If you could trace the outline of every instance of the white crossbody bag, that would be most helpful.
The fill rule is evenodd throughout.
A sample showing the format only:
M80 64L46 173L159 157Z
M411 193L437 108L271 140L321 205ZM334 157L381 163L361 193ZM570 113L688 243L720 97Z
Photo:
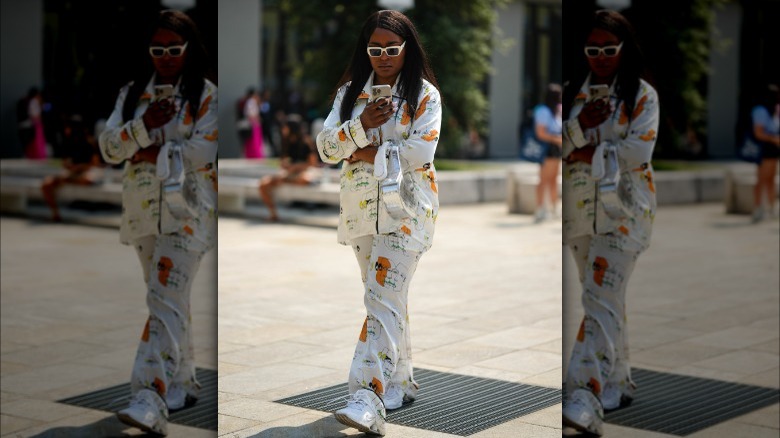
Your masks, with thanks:
M395 219L403 219L413 216L415 207L413 188L413 183L411 175L403 173L400 158L399 144L391 140L379 146L376 157L385 159L375 159L374 168L374 175L379 181L380 199L389 215Z
M157 172L158 178L162 179L162 198L175 218L180 219L190 219L196 217L198 213L198 201L195 192L195 184L187 184L187 178L184 164L181 143L167 142L161 149L157 162Z
M597 150L597 154L603 150L602 160L595 160L593 168L594 173L598 172L602 175L597 185L599 202L608 216L613 219L621 219L627 217L627 213L622 200L619 195L620 179L621 173L618 159L617 146L611 143L602 143ZM597 168L601 166L601 171Z

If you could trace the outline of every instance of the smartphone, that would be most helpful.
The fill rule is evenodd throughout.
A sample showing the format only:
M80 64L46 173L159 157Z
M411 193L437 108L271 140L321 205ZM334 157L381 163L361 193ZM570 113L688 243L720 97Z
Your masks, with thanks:
M157 85L154 87L155 91L154 101L172 100L174 96L174 87L169 84L164 85Z
M374 102L380 99L387 98L392 98L392 93L390 85L373 85L372 88L372 92L371 101Z
M607 100L609 97L609 87L605 84L598 85L593 85L589 87L590 96L588 101L594 101L604 99L602 100Z

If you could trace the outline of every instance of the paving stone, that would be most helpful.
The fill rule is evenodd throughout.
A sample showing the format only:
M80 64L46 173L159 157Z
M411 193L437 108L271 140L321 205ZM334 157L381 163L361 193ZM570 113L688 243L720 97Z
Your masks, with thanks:
M232 431L230 436L296 437L323 436L362 436L355 430L336 423L331 414L311 411L266 422L265 414L252 410L273 401L345 382L360 326L365 316L362 287L352 251L335 243L335 229L271 224L248 225L244 219L220 219L220 236L227 236L227 245L220 239L220 274L223 264L230 274L220 277L220 318L227 323L220 327L220 339L227 339L228 354L220 354L250 368L236 371L230 368L220 382L220 390L235 394L220 403L232 405L231 414L265 422ZM555 275L560 269L560 223L552 222L534 226L529 216L506 216L504 205L494 204L477 206L449 206L441 210L433 248L422 256L410 288L409 309L414 363L416 367L522 382L531 378L560 387L560 349L553 351L553 344L560 339L560 284ZM264 365L265 357L250 365L253 347L302 344L305 354L295 355L280 352L281 361ZM503 425L496 436L515 436L532 430L551 437L559 434L561 429L513 420ZM526 350L539 359L530 372L514 364L514 356L485 367L483 361ZM387 435L422 438L452 436L390 424ZM271 282L253 290L247 286L263 283L266 271L273 273ZM549 415L532 417L532 421L555 423ZM473 264L474 254L480 255L480 265ZM510 239L522 245L506 245ZM480 229L479 234L462 231ZM310 347L323 349L312 354Z

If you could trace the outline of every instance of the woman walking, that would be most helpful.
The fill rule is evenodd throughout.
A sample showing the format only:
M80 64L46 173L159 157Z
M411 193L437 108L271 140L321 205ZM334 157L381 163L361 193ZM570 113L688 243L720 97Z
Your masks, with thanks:
M419 387L413 378L407 304L408 288L420 257L431 246L438 209L438 189L433 161L441 127L441 100L434 75L413 23L401 12L386 10L373 13L363 25L350 63L336 91L332 109L317 139L317 147L323 162L334 164L342 162L338 243L352 246L361 271L367 315L360 333L349 374L349 398L346 407L335 412L336 420L367 433L385 435L385 410L397 408L415 399ZM402 218L394 217L385 205L385 195L380 195L379 179L375 176L375 164L382 168L388 158L383 151L398 146L409 210ZM368 101L379 84L391 87L391 97Z
M618 12L602 10L593 16L584 45L585 67L564 92L564 119L563 136L564 184L563 236L575 259L582 288L582 301L585 313L566 372L563 417L564 424L581 431L602 435L603 409L615 409L632 401L635 387L631 379L626 328L625 296L627 284L639 254L648 247L656 208L656 198L651 160L659 122L659 105L656 90L642 78L644 69L641 53L630 24Z
M120 242L135 247L143 269L149 315L139 343L131 380L132 397L128 407L117 414L120 420L145 431L166 435L168 411L178 409L196 402L200 386L195 376L190 313L190 290L202 256L216 244L217 87L207 79L206 52L193 21L183 12L170 10L161 12L149 45L150 69L121 90L114 109L99 140L102 155L108 163L125 163L123 181L123 211L120 232ZM183 181L178 193L169 186L163 191L163 184L177 173L177 168L183 168Z

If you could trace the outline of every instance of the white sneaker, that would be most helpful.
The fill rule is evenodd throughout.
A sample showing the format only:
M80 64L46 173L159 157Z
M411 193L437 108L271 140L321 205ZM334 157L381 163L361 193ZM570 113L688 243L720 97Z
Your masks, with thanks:
M335 418L341 423L359 430L364 433L382 436L385 436L385 430L386 414L385 407L382 401L373 391L365 389L360 389L350 396L346 407L335 412Z
M603 389L599 398L602 406L605 412L623 408L631 405L634 399L634 394L637 387L635 383L629 380L627 385L620 386L611 384L608 382Z
M202 386L195 380L190 387L190 391L194 391L194 394L188 393L182 384L176 383L171 384L166 393L165 401L169 411L173 412L193 405L197 402L198 398L197 394Z
M573 392L563 407L562 413L564 426L569 426L581 432L585 432L599 436L603 436L603 409L600 402L590 391L583 389L578 389Z
M540 223L548 219L548 215L546 210L543 208L541 208L536 211L534 218L534 223Z
M419 387L416 383L412 383L412 394L405 393L402 388L398 385L391 383L383 396L384 405L386 410L392 410L400 408L405 404L412 403L416 398L416 394Z
M128 408L122 410L117 413L118 419L125 424L136 427L146 432L167 436L167 426L168 410L166 405L162 398L154 391L148 389L144 389L137 392L130 401Z

